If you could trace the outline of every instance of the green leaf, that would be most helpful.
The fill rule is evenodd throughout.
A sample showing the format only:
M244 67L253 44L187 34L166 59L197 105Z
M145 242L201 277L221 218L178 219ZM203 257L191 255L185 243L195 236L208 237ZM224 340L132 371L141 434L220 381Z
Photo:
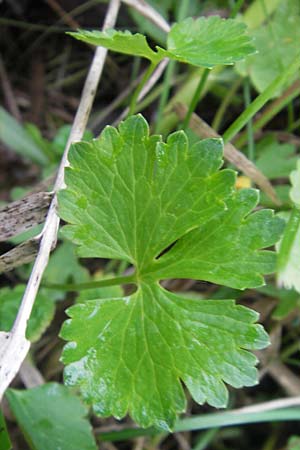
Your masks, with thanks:
M147 42L146 37L138 33L134 34L128 31L118 31L111 29L106 31L102 32L96 30L92 31L80 30L77 32L69 32L69 34L77 39L96 46L102 46L112 51L132 55L143 57L153 62L159 62L162 58L154 51L150 47Z
M287 450L300 450L300 437L298 436L291 436L288 441L288 445Z
M294 206L289 217L285 213L281 213L283 218L287 219L287 225L281 241L277 246L277 250L279 254L278 259L278 280L279 286L282 286L288 289L294 288L298 292L300 292L300 280L299 276L300 266L300 162L298 159L296 170L291 172L290 179L292 186L290 190L290 197Z
M145 427L153 425L166 429L175 422L176 413L185 411L186 403L180 380L186 385L194 399L199 403L207 402L216 407L226 407L228 396L224 381L236 387L249 386L257 383L255 364L257 359L244 349L264 348L269 342L263 329L252 323L259 317L256 313L241 306L236 306L233 301L201 301L185 298L171 293L154 284L142 284L137 292L130 297L108 300L96 300L75 306L69 310L72 321L66 323L63 330L63 338L73 341L64 349L63 361L69 362L64 374L67 385L79 384L86 400L92 397L94 411L101 416L113 415L118 418L124 417L128 410L135 421ZM90 332L82 340L82 322Z
M53 301L49 300L47 295L42 291L40 291L34 304L31 316L28 322L28 326L26 336L31 342L37 341L50 324L54 315L55 307ZM26 285L19 285L14 288L15 289L5 288L0 289L0 329L3 331L10 331L16 317Z
M167 52L163 52L166 56L184 63L211 68L216 65L220 64L224 65L233 64L237 61L243 59L248 55L255 52L251 38L245 34L246 27L243 23L230 19L223 19L217 16L212 16L207 18L201 17L196 20L189 18L177 24L173 25L167 39Z
M274 242L274 235L278 238L282 230L281 222L276 220L271 210L261 210L249 216L248 215L258 202L258 196L256 190L244 189L237 192L232 198L227 200L227 210L209 220L205 224L190 232L177 241L170 251L166 253L148 267L150 272L157 273L159 278L190 278L199 279L239 289L259 286L263 284L263 279L261 273L270 273L274 271L274 253L269 251L257 251L257 249L271 246Z
M132 116L119 125L119 130L107 126L99 138L89 143L78 143L72 146L69 156L71 167L66 170L66 190L60 191L59 200L61 217L70 224L64 228L64 233L78 245L81 256L123 259L135 266L137 292L125 298L94 299L77 305L69 310L70 320L63 326L62 337L69 341L63 353L63 361L67 364L65 375L68 385L80 385L85 399L94 406L96 413L105 416L112 414L121 419L128 411L141 426L155 425L166 429L173 425L177 413L184 411L185 401L181 381L187 386L196 401L220 407L226 405L227 393L224 382L237 387L256 384L256 358L246 350L265 347L269 341L262 328L254 323L257 318L257 314L228 300L221 301L189 299L166 291L159 284L160 279L178 277L190 277L223 284L236 288L254 287L264 283L261 275L275 270L275 253L258 249L271 246L279 237L282 230L282 220L273 217L271 211L261 211L248 215L257 204L258 196L255 190L234 191L235 173L230 170L218 170L222 164L222 141L218 139L203 140L189 147L186 135L181 131L170 135L166 143L161 142L161 136L149 136L148 125L142 116ZM88 333L82 333L82 323L87 324Z
M298 0L287 0L279 3L273 16L269 19L266 18L266 22L252 33L258 53L247 58L246 63L238 69L244 73L248 73L254 85L259 92L264 91L275 78L282 73L285 68L291 64L299 53L300 27L300 4ZM284 85L281 90L276 92L277 97L282 92ZM290 84L293 79L289 79Z
M300 299L299 295L296 291L292 290L288 290L281 288L276 287L272 285L268 285L257 289L258 291L267 296L278 300L278 304L272 313L272 318L276 320L281 320L285 318L293 311L300 306Z
M94 31L87 31L81 30L76 33L68 33L76 38L90 44L97 45L101 45L111 50L127 54L144 57L156 64L165 57L182 62L198 66L211 68L218 64L232 64L244 58L255 51L251 43L251 39L245 34L246 26L241 23L231 19L223 19L217 16L212 16L208 18L202 17L196 20L189 18L179 23L173 25L168 35L167 42L167 50L157 46L157 52L153 51L147 43L145 36L138 34L132 34L128 31L122 32L121 31L109 30L104 32Z
M48 159L45 155L43 151L35 142L25 128L20 125L14 118L1 107L0 108L0 140L6 145L14 151L24 157L29 159L35 163L43 166L48 163Z
M47 383L47 384L28 390L17 390L9 389L6 394L9 405L28 443L33 450L72 450L76 449L85 450L96 450L97 447L92 434L91 426L85 418L88 411L82 404L78 398L74 395L65 387L56 383Z
M284 178L288 178L292 170L296 168L297 158L294 145L288 144L281 144L272 136L268 136L257 144L256 150L259 156L255 162L257 166L269 179Z
M10 450L12 447L9 435L7 429L4 417L0 409L0 450Z

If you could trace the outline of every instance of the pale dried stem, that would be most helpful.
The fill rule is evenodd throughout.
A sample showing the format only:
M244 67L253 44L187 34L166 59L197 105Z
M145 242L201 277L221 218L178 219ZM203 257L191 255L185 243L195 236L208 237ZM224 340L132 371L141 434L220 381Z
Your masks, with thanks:
M19 340L21 336L25 337L26 328L44 271L47 265L51 250L56 241L59 224L59 218L57 214L57 201L56 192L60 189L64 187L64 168L68 165L67 162L68 151L72 142L78 141L82 138L87 122L105 61L107 50L103 48L98 47L95 53L82 93L80 102L63 156L59 167L57 176L54 187L55 194L50 206L41 236L39 250L22 301L18 314L10 334L10 340L12 348L15 335ZM111 0L108 9L104 23L103 29L114 27L119 9L120 5L120 0ZM6 358L3 354L3 359L7 365L9 349L7 347ZM4 384L8 385L11 380L8 374ZM25 355L22 355L18 361L20 367ZM1 366L7 375L9 369ZM0 389L0 394L3 390L4 389ZM13 353L10 358L13 358Z
M250 160L230 143L224 145L224 158L234 165L259 186L273 202L274 204L281 205L281 202L276 193L272 185L265 175L256 167L254 163ZM197 115L194 112L190 120L189 127L201 138L221 137L219 134ZM175 112L181 120L185 118L187 111L187 107L179 102L173 108Z
M130 6L136 10L142 15L150 20L161 29L167 33L170 31L170 26L162 16L144 0L122 0L123 2L124 3Z
M262 412L282 409L290 407L299 406L300 406L300 396L295 396L297 397L288 398L284 398L261 403L237 409L230 411L232 413L241 414L254 413L258 413Z

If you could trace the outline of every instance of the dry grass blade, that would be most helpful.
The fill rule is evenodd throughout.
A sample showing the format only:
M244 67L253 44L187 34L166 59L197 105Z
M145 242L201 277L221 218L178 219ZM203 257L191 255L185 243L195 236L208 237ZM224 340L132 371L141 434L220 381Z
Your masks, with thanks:
M0 397L1 399L7 387L19 371L20 365L20 361L23 361L30 347L30 342L25 338L23 334L0 332L0 381L1 379L0 388Z
M9 204L0 210L0 241L4 241L43 222L46 216L50 202L52 197L52 193L43 192L39 192L23 198L22 199Z
M257 168L253 162L249 160L246 156L234 147L230 142L224 145L224 155L225 159L234 165L260 187L263 192L272 200L275 205L281 205L281 201L279 200L273 187L269 181L261 171ZM194 113L191 118L189 126L200 138L218 137L222 137L217 134L213 128L212 128L204 121L200 117ZM173 108L181 121L185 118L187 112L187 108L185 105L177 103Z
M51 250L56 243L59 224L59 219L57 213L57 199L55 194L50 206L41 236L40 243L36 259L15 321L12 329L10 333L1 333L3 334L0 358L0 399L19 369L25 357L30 345L25 336L27 325L43 274L47 265ZM55 193L64 186L64 169L67 164L68 151L71 143L81 139L85 129L97 88L102 72L107 52L104 48L98 47L96 51L84 86L79 105L65 150L59 168L54 188ZM118 13L120 5L120 0L111 0L109 4L103 28L104 29L110 28L114 26Z

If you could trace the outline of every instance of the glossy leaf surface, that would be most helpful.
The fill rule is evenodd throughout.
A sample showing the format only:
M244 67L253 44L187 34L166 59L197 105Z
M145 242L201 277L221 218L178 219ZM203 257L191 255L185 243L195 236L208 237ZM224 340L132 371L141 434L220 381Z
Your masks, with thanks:
M167 50L157 46L157 52L153 51L147 42L145 36L138 34L133 34L128 31L123 32L114 30L109 30L105 32L80 30L79 32L69 34L78 39L90 44L103 46L113 51L143 57L157 64L162 58L167 57L171 59L197 66L212 68L214 66L220 64L232 64L244 58L255 51L251 42L251 38L245 34L246 26L241 23L231 19L223 19L217 16L206 18L202 17L196 20L189 18L172 26L167 38Z
M103 416L114 415L120 419L128 412L142 426L155 425L166 429L173 426L177 413L185 410L185 398L181 383L185 384L196 401L219 407L226 406L227 396L226 383L236 387L256 384L256 358L246 350L263 348L269 341L261 326L255 324L257 314L228 300L222 301L188 299L164 290L159 283L161 279L179 277L205 280L236 288L254 287L263 284L262 274L274 271L275 257L273 252L259 250L275 243L282 230L282 222L269 211L260 211L250 215L258 200L257 192L251 189L234 192L235 174L232 170L219 170L222 164L222 141L208 138L189 147L185 132L175 132L164 144L159 136L150 136L147 123L142 116L132 116L119 125L119 130L108 126L98 139L90 143L78 143L72 147L69 158L71 167L66 170L67 189L59 193L60 216L69 223L64 229L65 234L79 246L79 254L86 257L102 257L126 260L135 267L137 291L129 297L88 300L69 309L70 320L63 325L62 337L68 341L63 354L63 361L67 364L65 375L67 384L80 386L86 400L93 405L96 412Z

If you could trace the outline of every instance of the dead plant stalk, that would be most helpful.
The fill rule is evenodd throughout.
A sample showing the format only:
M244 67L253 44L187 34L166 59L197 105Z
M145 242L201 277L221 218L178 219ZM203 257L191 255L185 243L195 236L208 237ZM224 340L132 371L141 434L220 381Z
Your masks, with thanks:
M56 243L59 224L59 218L57 214L57 199L56 194L58 190L64 187L64 169L68 164L67 159L68 155L68 151L72 142L78 141L82 138L89 116L98 85L102 72L107 52L104 48L98 47L95 52L94 57L87 76L82 93L79 105L70 134L58 171L57 177L54 186L54 196L50 206L42 232L40 236L40 243L38 252L15 322L10 333L0 333L0 400L4 392L18 371L29 349L30 345L25 336L27 325L43 274L48 262L51 250ZM111 0L108 8L103 27L105 29L114 27L120 6L120 0Z

